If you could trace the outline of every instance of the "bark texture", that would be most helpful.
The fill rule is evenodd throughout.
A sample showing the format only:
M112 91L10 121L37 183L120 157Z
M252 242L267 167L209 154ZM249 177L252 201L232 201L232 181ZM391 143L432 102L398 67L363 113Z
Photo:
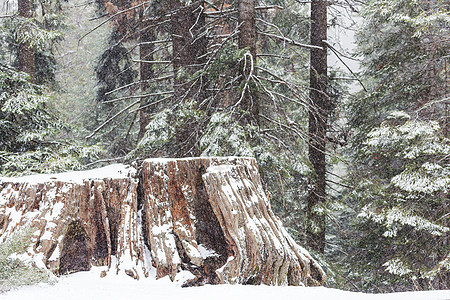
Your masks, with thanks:
M171 31L173 51L174 86L175 98L179 100L191 97L199 92L200 85L193 82L189 77L202 68L202 64L206 61L204 55L206 53L207 41L206 37L204 33L205 19L204 10L202 1L196 1L188 5L179 0L170 0L171 14Z
M34 81L35 79L35 60L34 49L27 43L23 42L19 42L18 49L18 68L19 70L29 74L31 76L31 80ZM33 14L32 2L29 0L18 0L18 12L20 17L27 18L32 18Z
M203 1L193 1L187 4L183 1L177 0L169 0L171 18L170 23L170 30L172 41L172 59L174 75L173 83L174 93L173 101L180 106L188 102L193 105L195 109L204 109L198 105L205 99L206 83L201 79L194 77L195 73L203 68L206 61L207 46L208 42L206 37L205 26L204 4ZM175 137L175 147L167 148L167 155L177 157L190 157L200 155L199 142L200 138L199 125L198 121L193 118L187 117L183 120L183 125L176 128ZM175 124L180 121L179 116L173 116L171 122Z
M151 25L144 21L144 14L142 11L140 18L142 20L140 24L139 46L140 64L140 85L141 93L144 94L148 91L150 84L149 85L150 80L154 78L153 64L150 62L154 61L154 53L155 47L153 43L155 40L154 28L151 27ZM149 106L149 97L142 97L140 102L139 119L139 126L138 141L140 141L144 135L149 121L149 117L153 110L153 106Z
M129 170L123 167L121 178L87 178L74 181L48 177L44 180L32 181L24 179L2 178L0 182L0 242L21 228L30 227L33 233L31 245L27 251L37 265L46 267L58 274L87 270L93 265L109 266L110 272L123 272L137 279L155 274L156 278L168 276L175 281L180 271L188 271L192 274L185 286L225 283L282 285L318 285L324 281L323 271L304 249L297 245L287 233L270 209L270 204L262 188L260 177L255 160L251 158L190 158L186 159L150 159L143 162L141 176L136 179L130 175L122 176Z
M328 1L324 0L313 0L311 3L311 44L317 46L323 47L323 49L311 49L310 58L310 99L309 122L309 158L314 170L314 177L310 179L312 188L309 192L307 202L307 242L309 247L321 253L324 253L325 243L325 215L320 212L326 201L326 154L327 126L330 107L329 98L327 94L327 52L326 44L322 42L327 39L327 9Z
M12 179L0 181L0 242L4 240L13 233L22 228L30 227L33 233L31 246L28 252L38 266L44 266L57 274L62 274L91 269L91 265L100 266L110 265L118 269L127 268L137 276L137 268L142 267L144 262L144 246L138 230L137 205L137 191L138 181L130 177L122 178L114 178L71 180L57 180L49 178L38 182L19 179L15 183ZM115 261L111 261L111 255L115 256Z
M254 125L258 125L259 104L256 95L252 77L256 74L256 43L257 39L256 22L256 17L255 0L239 0L238 5L238 24L240 25L239 32L239 49L248 49L248 52L245 54L242 69L242 85L245 87L239 100L242 110L246 112L245 121L244 125L250 124Z

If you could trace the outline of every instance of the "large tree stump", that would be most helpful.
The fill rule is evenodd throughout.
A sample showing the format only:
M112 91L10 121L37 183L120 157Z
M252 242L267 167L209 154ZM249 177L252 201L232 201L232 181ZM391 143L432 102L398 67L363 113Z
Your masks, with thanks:
M285 285L316 285L322 283L324 278L323 271L305 250L294 242L271 211L269 202L263 190L256 162L253 158L189 158L185 159L149 159L144 161L140 177L135 176L132 169L123 165L110 167L100 171L74 172L66 174L0 179L0 242L19 229L28 227L33 231L32 244L27 253L39 265L44 265L57 274L90 269L91 265L106 265L115 272L123 271L134 278L146 277L154 269L157 279L168 275L173 280L181 270L188 270L195 276L185 285L199 285L207 283L227 283Z
M186 159L153 159L144 161L142 172L142 183L144 191L145 231L159 278L168 275L173 279L180 267L192 270L198 280L210 283L277 284L321 284L324 274L308 252L296 244L283 228L280 221L275 217L270 208L270 204L263 190L256 162L253 158L188 158Z
M138 227L137 208L137 193L138 181L132 177L136 170L122 165L114 165L92 171L50 175L38 175L19 178L0 178L0 243L19 230L28 228L33 231L31 247L26 251L37 266L44 266L57 274L69 273L76 271L89 270L91 265L111 265L111 256L116 257L114 263L117 270L125 267L127 272L137 276L137 268L145 269L144 244Z

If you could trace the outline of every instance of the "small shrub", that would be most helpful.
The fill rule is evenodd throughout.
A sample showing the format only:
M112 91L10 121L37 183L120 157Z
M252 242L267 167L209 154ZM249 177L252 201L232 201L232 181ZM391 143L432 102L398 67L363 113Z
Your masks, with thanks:
M0 293L5 292L13 288L25 285L30 285L42 282L49 282L50 273L46 270L40 269L31 265L31 263L23 261L16 257L15 256L25 253L30 244L32 233L30 228L26 228L7 238L6 241L0 244Z

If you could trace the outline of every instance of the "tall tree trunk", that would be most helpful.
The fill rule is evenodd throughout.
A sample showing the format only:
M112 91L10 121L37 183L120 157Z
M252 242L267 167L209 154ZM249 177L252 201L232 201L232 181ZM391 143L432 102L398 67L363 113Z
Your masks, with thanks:
M310 53L310 100L309 123L309 158L314 170L314 176L310 179L311 187L307 200L307 243L310 248L321 253L324 253L325 243L325 215L321 209L326 201L326 193L325 189L326 183L326 157L325 153L326 149L326 140L327 124L329 112L329 98L327 94L327 52L325 43L322 41L327 39L327 0L313 0L311 4L311 45L324 47L322 50L316 49L312 49Z
M35 79L35 68L34 49L27 43L20 42L18 49L18 70L28 73L31 77L32 81L36 80ZM20 17L27 18L31 18L33 14L33 10L31 0L18 0L18 12Z
M259 112L259 107L257 99L251 89L252 83L250 76L256 72L256 38L257 40L256 31L256 25L255 0L239 0L238 7L239 16L238 19L238 24L240 24L239 39L239 49L247 48L249 50L245 57L242 74L245 88L241 100L241 106L242 110L247 112L247 116L244 120L249 124L255 124L256 126Z
M205 22L205 16L203 12L204 6L203 1L198 1L186 6L178 0L171 0L171 7L172 11L171 22L171 30L173 50L174 90L174 98L176 102L181 103L187 102L193 98L200 101L204 99L204 85L199 81L193 81L191 77L202 68L205 58L204 54L207 52L207 42L206 35L203 34ZM186 122L182 128L177 128L176 134L176 149L172 149L171 154L177 157L196 156L200 154L198 143L198 123L193 120L185 120Z
M141 83L140 86L142 95L146 92L149 87L148 81L154 77L154 72L152 67L152 63L147 62L149 61L153 61L154 57L153 52L155 48L153 42L155 38L154 32L147 22L143 21L144 16L141 16L140 35L139 41L140 43L139 49L140 59L140 79ZM140 141L145 134L146 128L149 122L149 116L152 110L152 107L145 107L148 103L148 97L142 97L141 99L139 115L140 116L139 125L138 141Z
M177 0L172 0L172 8L174 11L171 18L173 53L174 83L175 93L175 98L181 100L189 97L199 92L200 84L193 85L187 77L179 73L183 73L188 76L192 75L201 68L201 65L206 59L201 57L206 53L207 41L204 35L201 36L203 28L205 24L205 16L203 12L203 1L198 1L190 5L186 6Z

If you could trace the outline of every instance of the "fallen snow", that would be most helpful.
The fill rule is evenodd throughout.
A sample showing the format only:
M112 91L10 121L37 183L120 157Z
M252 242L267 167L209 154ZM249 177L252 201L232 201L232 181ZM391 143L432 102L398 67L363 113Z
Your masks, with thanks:
M134 175L137 171L132 167L127 165L121 164L113 164L104 167L90 170L82 171L75 171L63 173L55 174L39 174L20 177L0 177L0 182L21 182L33 184L36 183L42 183L54 181L70 182L82 184L83 180L87 179L122 178L127 178Z
M148 279L135 280L123 274L116 275L111 271L105 278L100 278L99 273L106 268L95 268L89 272L80 272L61 278L58 283L51 285L45 284L20 288L0 295L0 299L16 300L41 299L49 300L92 299L100 300L105 299L154 299L158 300L171 299L195 300L246 299L270 300L279 299L285 300L289 299L338 300L419 300L450 300L450 290L442 291L396 293L392 294L368 294L349 292L321 287L284 287L229 285L209 285L201 287L181 288L179 284L187 278L180 273L173 284L167 277L158 280Z
M206 173L216 173L227 172L231 172L236 166L237 165L232 165L222 164L224 165L211 166L207 168Z
M153 163L157 163L166 164L170 162L179 161L191 161L201 159L208 159L217 160L221 162L237 160L241 161L243 160L254 159L254 157L248 156L202 156L200 157L196 157L174 158L166 158L162 157L158 158L149 158L145 159L145 161Z
M214 250L208 248L202 244L199 244L198 247L198 249L202 258L205 259L209 257L218 257L221 255L217 254Z

